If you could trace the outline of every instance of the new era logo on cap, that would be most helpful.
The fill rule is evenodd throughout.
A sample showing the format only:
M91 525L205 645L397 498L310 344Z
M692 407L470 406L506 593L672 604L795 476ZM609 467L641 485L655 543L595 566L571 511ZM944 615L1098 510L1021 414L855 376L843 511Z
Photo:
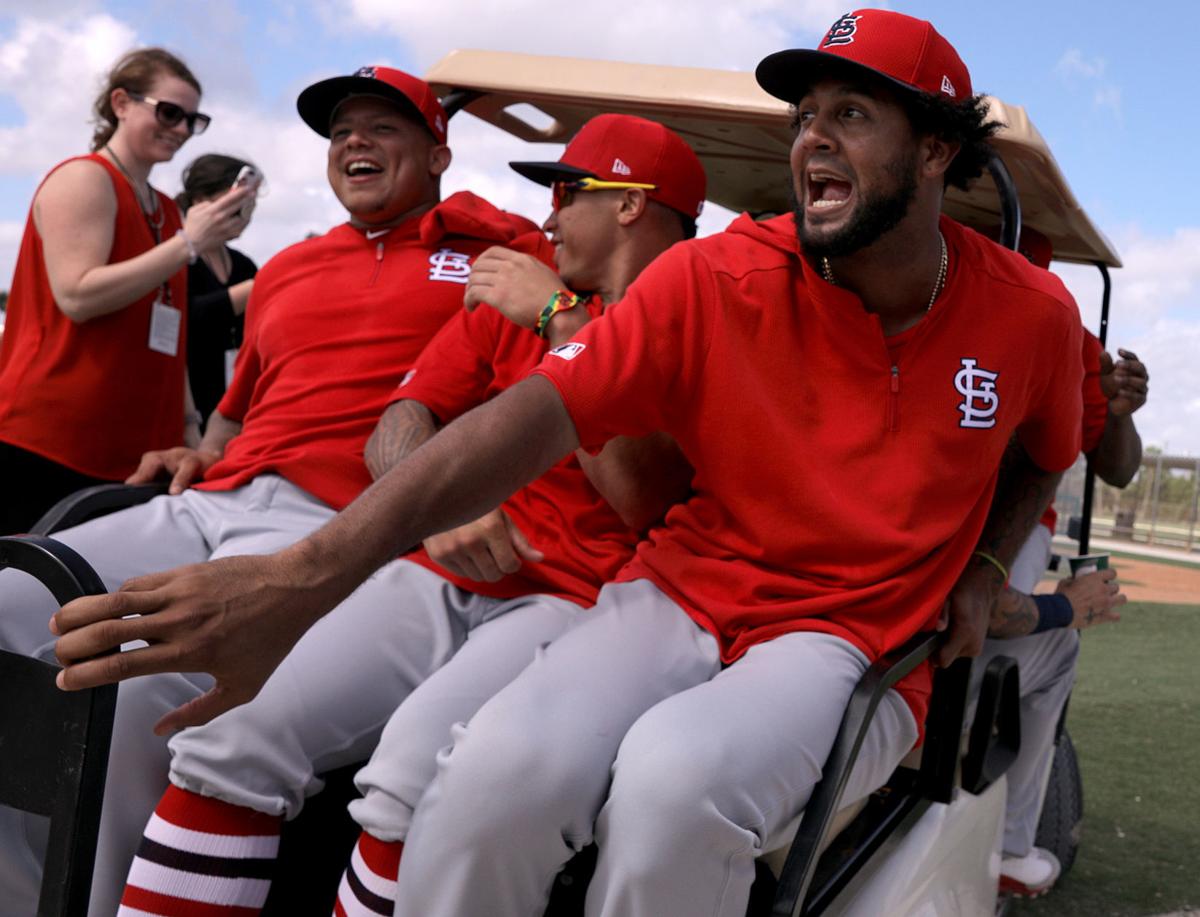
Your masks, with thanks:
M956 91L948 76L944 75L943 74L941 86L941 92L952 97L956 97Z
M630 167L618 157L613 160L612 171L613 173L627 176L632 174L632 171Z

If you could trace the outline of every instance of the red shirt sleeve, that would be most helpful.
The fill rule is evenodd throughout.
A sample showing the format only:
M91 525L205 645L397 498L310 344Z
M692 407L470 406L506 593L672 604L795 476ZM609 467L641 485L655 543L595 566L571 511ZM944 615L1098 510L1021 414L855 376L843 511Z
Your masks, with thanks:
M1083 361L1084 365L1082 451L1086 454L1094 450L1100 443L1106 424L1108 412L1108 402L1100 386L1100 358L1103 348L1098 338L1085 329L1083 333Z
M480 306L473 312L461 311L448 321L423 350L413 367L395 391L393 401L408 399L417 401L426 406L442 424L446 424L482 402L485 398L494 375L492 358L496 350L498 328L496 319L507 321L490 307Z
M1061 471L1071 466L1079 455L1081 436L1083 366L1082 361L1082 326L1073 300L1063 286L1059 302L1050 306L1053 310L1039 331L1037 359L1044 372L1041 389L1033 393L1024 419L1018 427L1017 434L1032 461L1040 468L1049 472Z
M550 351L535 371L555 384L573 421L582 446L593 450L617 435L639 436L676 427L677 412L689 402L688 392L702 380L712 323L712 274L702 255L686 244L673 247L646 268L621 301L609 307L603 320L588 323L570 342Z

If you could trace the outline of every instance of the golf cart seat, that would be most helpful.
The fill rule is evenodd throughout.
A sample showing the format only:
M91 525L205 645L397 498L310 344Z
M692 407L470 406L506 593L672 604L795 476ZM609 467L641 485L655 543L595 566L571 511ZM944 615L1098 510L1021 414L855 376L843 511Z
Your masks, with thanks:
M76 763L43 761L40 770L49 781L62 770L65 775L58 783L59 806L74 805L76 814L69 837L52 836L44 867L43 906L37 917L86 913L98 833L117 689L115 685L75 694L62 693L53 684L56 667L16 654L0 652L0 685L33 682L36 693L9 693L0 720L0 771L7 767L5 737L26 734L39 724L68 723L78 755L86 755L87 767L75 787ZM309 911L331 913L337 882L360 830L345 813L346 803L357 795L352 780L361 763L324 775L326 789L311 800L299 817L285 824L281 838L279 865L281 874L297 876L296 882L275 883L263 909L263 917L281 917ZM30 535L0 540L0 544L14 542L21 558L27 557L25 542L49 553L91 590L74 592L54 585L63 576L43 563L34 569L31 562L7 564L0 553L0 566L10 565L38 577L64 603L79 594L97 594L105 591L99 578L79 555L47 536L112 512L139 505L167 492L165 482L140 485L108 484L86 488L65 497L48 510L31 529ZM26 808L7 799L4 774L0 774L0 803ZM28 710L51 711L50 715L32 719ZM65 909L57 909L59 900L66 902Z
M59 690L54 682L58 667L24 655L0 651L0 683L5 687L0 712L0 803L20 811L49 817L49 831L37 916L42 917L72 917L87 912L117 690L114 685L72 693ZM0 568L19 570L37 578L61 603L106 591L97 576L78 554L51 539L38 536L0 537Z

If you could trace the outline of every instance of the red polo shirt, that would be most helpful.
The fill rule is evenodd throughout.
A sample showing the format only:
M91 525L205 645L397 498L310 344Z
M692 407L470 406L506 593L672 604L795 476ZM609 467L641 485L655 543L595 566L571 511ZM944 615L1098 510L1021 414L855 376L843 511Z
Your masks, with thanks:
M267 472L279 474L336 509L341 509L372 482L363 457L365 443L399 382L425 346L446 321L461 310L470 260L493 244L517 245L523 235L536 245L543 235L528 220L499 210L471 193L459 192L426 213L384 233L368 233L344 223L323 236L294 245L270 260L257 276L246 314L245 334L232 383L218 407L219 413L244 425L219 462L210 468L200 489L229 491Z
M523 562L520 570L492 584L460 577L435 563L422 548L408 557L468 591L502 599L531 594L554 594L586 606L594 604L597 592L631 558L638 539L594 488L573 454L547 471L543 476L508 499L501 508L545 557L541 563ZM394 396L424 403L443 425L528 376L544 357L549 344L531 331L514 324L493 308L481 307L471 312L460 311L439 333L421 355L409 377ZM586 305L594 319L604 308L597 298ZM547 242L543 256L548 261L553 255Z
M914 327L890 340L854 294L824 282L799 255L791 215L758 224L743 216L725 233L675 247L652 264L602 322L589 323L570 344L550 352L537 371L556 385L585 446L595 447L615 435L672 434L695 469L694 497L671 509L617 579L649 578L720 641L722 658L732 662L754 644L797 629L826 632L847 639L873 660L933 624L975 547L989 509L1003 451L1015 433L1038 465L1050 471L1068 467L1078 453L1081 409L1080 322L1074 302L1058 279L946 218L941 222L951 257L946 286L931 312ZM924 719L930 677L924 668L902 686L920 724Z

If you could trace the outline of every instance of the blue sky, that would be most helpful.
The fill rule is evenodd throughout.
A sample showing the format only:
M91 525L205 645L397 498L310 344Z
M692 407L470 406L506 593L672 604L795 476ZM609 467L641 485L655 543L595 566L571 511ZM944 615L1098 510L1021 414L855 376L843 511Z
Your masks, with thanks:
M208 135L186 147L177 162L157 169L154 181L166 190L176 191L179 167L197 153L214 148L249 154L266 170L271 190L243 244L259 260L308 231L324 229L341 215L324 185L321 143L294 118L294 95L310 81L368 63L390 63L420 74L453 47L473 47L748 70L766 53L787 46L810 46L845 7L830 0L606 0L574 3L551 0L510 0L503 4L449 0L325 0L313 4L271 0L209 0L203 3L144 0L0 0L0 272L8 278L31 193L44 170L87 144L86 107L99 73L129 44L163 44L183 54L205 85L205 108L218 117ZM1148 442L1200 457L1200 193L1191 165L1200 142L1200 107L1193 90L1200 44L1200 5L1177 0L1144 8L1121 2L890 2L892 8L931 20L954 43L971 70L975 88L1024 106L1046 139L1083 205L1120 250L1127 267L1116 273L1111 343L1136 348L1152 367L1152 401L1137 417ZM538 220L546 202L507 172L501 162L529 154L456 119L450 188L469 186ZM1067 268L1062 273L1079 299L1085 319L1094 324L1099 287L1091 272Z

